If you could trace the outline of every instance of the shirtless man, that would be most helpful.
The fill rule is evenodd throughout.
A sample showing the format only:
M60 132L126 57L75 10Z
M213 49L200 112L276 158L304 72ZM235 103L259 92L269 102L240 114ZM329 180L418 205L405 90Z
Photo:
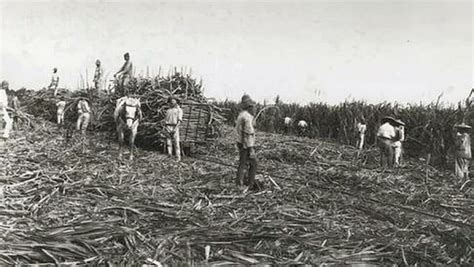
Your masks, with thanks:
M125 61L123 65L119 71L115 74L114 73L114 78L118 79L119 83L119 87L123 95L125 95L126 86L128 86L128 82L129 83L132 76L133 65L131 61L130 60L130 56L128 52L124 54L124 59Z

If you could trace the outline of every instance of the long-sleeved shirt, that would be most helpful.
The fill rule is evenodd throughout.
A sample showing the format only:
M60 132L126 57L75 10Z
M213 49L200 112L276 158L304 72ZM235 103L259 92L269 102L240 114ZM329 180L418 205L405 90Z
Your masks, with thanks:
M4 89L0 89L0 107L2 107L6 108L8 104L8 97L6 91Z
M396 132L395 127L393 127L390 123L386 122L380 126L377 132L377 137L380 137L392 140L396 137Z
M237 142L242 144L244 149L245 148L250 148L255 146L255 131L253 123L254 123L254 116L247 111L246 112L245 110L240 112L239 116L237 117L236 124Z
M77 110L79 114L88 113L90 113L90 108L88 102L85 100L83 99L79 101L77 106Z
M288 126L291 124L292 120L290 117L285 117L284 120L284 124Z
M471 154L471 139L469 134L467 133L457 133L456 136L456 144L456 157L461 158L467 159L471 159L472 155Z
M298 127L302 128L306 128L308 125L306 121L302 120L301 119L298 123Z
M62 100L56 103L57 109L57 114L62 114L64 111L66 104L66 102Z
M176 106L171 108L166 111L165 120L165 124L169 126L175 126L180 122L183 120L183 112L181 108L177 105Z
M59 77L57 73L53 73L51 81L51 85L53 86L57 86L59 82Z
M361 122L357 123L356 127L357 131L359 134L360 135L365 135L367 127L366 124L360 123Z

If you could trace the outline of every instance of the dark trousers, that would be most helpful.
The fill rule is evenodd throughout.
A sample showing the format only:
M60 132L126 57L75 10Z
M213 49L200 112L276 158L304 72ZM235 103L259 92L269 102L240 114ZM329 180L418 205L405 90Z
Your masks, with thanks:
M250 156L250 149L248 148L243 148L243 144L237 142L237 146L239 150L239 164L237 172L237 178L236 183L239 185L246 184L244 185L249 185L251 187L254 185L257 168L257 162L256 158L251 159ZM248 171L246 179L244 181L245 172Z

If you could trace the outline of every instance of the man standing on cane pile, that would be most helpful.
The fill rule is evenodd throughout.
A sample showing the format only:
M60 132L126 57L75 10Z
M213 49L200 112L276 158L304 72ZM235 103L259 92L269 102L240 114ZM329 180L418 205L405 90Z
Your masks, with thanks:
M458 178L465 179L469 179L469 170L471 158L471 139L469 133L472 127L464 123L455 125L456 132L455 141L455 173Z
M100 93L103 80L103 70L101 66L101 63L99 59L97 59L96 62L96 67L94 75L94 79L93 79L95 91L93 95L98 97Z
M124 59L125 61L123 65L119 71L115 74L114 73L114 78L118 79L118 84L121 91L122 95L125 95L125 91L132 76L133 66L132 62L130 60L130 56L128 52L124 54Z
M248 95L244 95L241 100L241 111L238 116L236 122L237 144L239 152L239 163L236 182L238 186L244 185L248 185L250 189L254 189L255 183L255 179L257 168L257 162L255 150L255 133L254 124L255 102ZM244 180L245 171L246 171L248 163L248 170L247 179Z
M165 123L164 128L166 132L166 136L167 150L169 156L172 157L173 145L174 147L178 163L181 159L180 138L179 127L183 119L183 111L179 106L176 98L172 97L168 97L168 103L170 107L166 112L164 123Z
M18 129L18 113L20 110L20 102L16 93L14 90L10 90L11 104L11 106L15 113L13 117L13 128L14 130Z
M7 112L8 100L7 92L9 85L7 81L2 81L0 91L0 116L3 120L5 123L5 127L4 132L2 138L7 139L9 138L9 134L11 130L12 126L12 120Z
M57 94L59 81L59 77L57 73L57 68L54 68L53 70L53 74L52 76L50 86L49 84L48 89L54 89L54 96L58 95Z

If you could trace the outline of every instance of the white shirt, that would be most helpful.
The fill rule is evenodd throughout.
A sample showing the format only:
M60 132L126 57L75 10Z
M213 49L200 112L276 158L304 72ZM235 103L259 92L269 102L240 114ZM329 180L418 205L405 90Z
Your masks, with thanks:
M284 124L287 125L287 126L291 124L292 120L290 117L285 117L284 120Z
M254 147L255 143L255 131L253 123L254 123L254 116L247 111L243 110L245 111L241 111L236 121L237 142L242 144L244 148Z
M363 124L359 122L358 124L357 122L356 128L359 134L361 135L365 135L367 127L366 124Z
M298 122L298 126L302 128L308 127L307 126L307 122L303 120L301 120Z
M5 90L4 89L0 89L0 108L6 108L8 105L8 98Z
M377 137L382 137L388 139L394 139L396 136L396 132L395 127L393 127L390 123L386 122L380 126L377 133Z
M63 113L64 111L65 105L66 107L66 102L64 101L60 101L56 104L57 106L57 113Z

